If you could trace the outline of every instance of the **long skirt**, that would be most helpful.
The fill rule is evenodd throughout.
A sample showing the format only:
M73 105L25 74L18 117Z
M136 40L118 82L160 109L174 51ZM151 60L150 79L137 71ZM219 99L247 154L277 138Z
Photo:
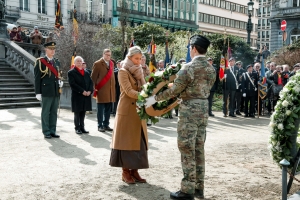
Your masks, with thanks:
M146 144L143 132L141 132L142 138L141 136L140 146L140 150L124 150L112 149L111 153L110 162L109 164L113 167L120 167L130 169L144 169L149 168L147 151Z

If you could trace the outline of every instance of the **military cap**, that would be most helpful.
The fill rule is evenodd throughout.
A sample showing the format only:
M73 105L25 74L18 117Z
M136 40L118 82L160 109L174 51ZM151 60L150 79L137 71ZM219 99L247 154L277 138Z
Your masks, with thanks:
M201 47L205 49L207 49L210 44L210 42L206 37L199 35L195 35L191 37L190 40L190 44L192 45L196 45Z
M300 67L300 63L298 63L293 66L294 67Z
M231 61L236 59L234 57L230 57L228 61Z
M207 60L208 61L212 61L213 60L210 56Z
M249 65L245 68L247 69L253 66L251 65Z
M270 64L271 62L272 61L267 61L266 64Z
M46 48L50 47L55 48L56 44L55 42L47 42L49 43L45 43L44 46Z
M117 63L120 63L121 61L122 60L117 60L116 64Z
M242 62L240 61L238 61L234 64L242 64Z

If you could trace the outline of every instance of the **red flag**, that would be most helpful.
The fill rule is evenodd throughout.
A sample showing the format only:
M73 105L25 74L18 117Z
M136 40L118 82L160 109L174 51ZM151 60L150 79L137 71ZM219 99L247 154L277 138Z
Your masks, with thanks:
M225 71L226 61L223 55L221 56L220 65L219 74L219 78L221 81L224 77Z

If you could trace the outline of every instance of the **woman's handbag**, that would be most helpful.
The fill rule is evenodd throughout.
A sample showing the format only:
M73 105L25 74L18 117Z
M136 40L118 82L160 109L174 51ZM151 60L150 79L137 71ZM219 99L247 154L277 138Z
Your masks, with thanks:
M274 95L279 96L280 91L283 89L283 85L281 85L273 84L273 88L272 86Z

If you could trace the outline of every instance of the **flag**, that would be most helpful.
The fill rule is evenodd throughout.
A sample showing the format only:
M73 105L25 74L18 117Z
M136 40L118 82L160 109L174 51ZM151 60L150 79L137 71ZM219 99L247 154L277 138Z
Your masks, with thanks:
M186 64L187 63L191 61L190 50L190 44L188 40L187 50L186 60Z
M170 63L170 58L168 48L168 41L166 41L165 53L166 55L165 54L165 59L164 68L166 68L167 64Z
M130 44L130 48L131 47L135 46L134 39L133 37Z
M229 62L228 61L232 56L231 47L230 49L229 43L228 41L227 57L226 62L226 63L227 68L229 66Z
M221 81L224 77L225 71L225 66L226 64L225 59L223 55L221 55L220 64L219 74L219 78Z
M262 57L261 66L261 83L264 85L266 82L265 68L264 63L264 59L262 55L261 59Z
M155 54L156 52L156 44L154 42L153 37L152 35L152 39L149 45L148 44L148 49L147 50L148 54Z
M63 24L61 10L61 4L60 0L57 0L56 14L54 15L56 15L55 22L55 28L60 29L61 26L62 28Z
M77 13L76 8L74 8L73 19L73 36L75 46L78 38L79 31L78 30Z
M267 90L266 77L265 73L264 60L262 55L261 67L260 80L258 83L258 86L259 90L258 90L260 98L263 99L265 98L267 94Z
M156 66L155 55L153 54L149 56L151 56L150 59L149 66L149 70L152 74L153 73L156 71L156 67L154 66Z
M76 56L76 45L75 48L73 52L73 54L71 58L71 64L70 69L74 68L75 67L74 63L74 59Z

